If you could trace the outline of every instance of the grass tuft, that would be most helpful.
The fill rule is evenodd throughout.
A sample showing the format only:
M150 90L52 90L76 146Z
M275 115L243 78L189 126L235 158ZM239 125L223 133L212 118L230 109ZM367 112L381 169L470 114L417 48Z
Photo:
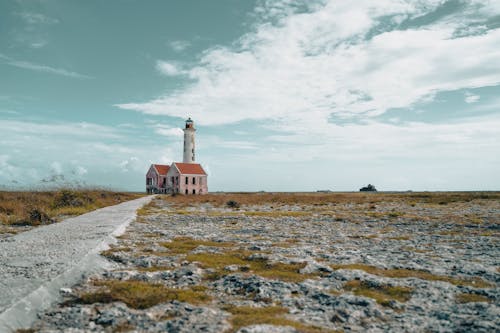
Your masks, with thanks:
M481 302L487 302L489 303L493 301L488 297L476 294L465 293L461 293L461 294L456 295L456 299L457 303L466 304L464 303Z
M230 321L233 329L229 332L237 332L240 328L252 325L265 324L279 326L290 326L303 333L321 333L334 332L334 331L318 327L308 325L282 317L289 312L287 308L277 306L263 307L261 308L245 306L239 307L229 306L223 309L232 314Z
M189 289L180 289L168 288L160 284L153 284L145 282L129 280L130 281L112 280L107 281L99 281L94 284L99 287L99 290L80 294L76 302L85 304L106 303L121 301L131 308L138 309L146 309L152 306L162 303L169 302L174 300L194 304L201 304L212 300L205 292L205 288L201 286L196 286Z
M240 270L249 272L269 279L273 279L291 282L300 282L316 276L312 274L302 274L298 271L306 266L306 263L272 263L265 259L250 259L251 252L243 251L228 251L224 253L203 253L191 254L186 257L186 261L199 262L203 268L209 268L216 271L207 277L210 279L217 279L230 273L224 270L225 266L235 265L240 266Z
M160 245L166 248L173 254L186 254L190 252L200 246L220 247L224 248L231 247L235 245L234 243L224 242L220 242L205 240L201 240L195 239L188 237L175 237L172 241L168 242L161 242Z
M489 283L480 278L466 279L460 279L447 276L436 275L426 271L418 270L404 269L400 268L396 269L385 269L363 264L343 264L339 265L330 265L333 270L342 269L362 270L370 274L393 278L417 278L432 281L444 281L455 285L470 286L478 288L488 288L493 286Z
M384 285L376 286L369 284L364 281L356 280L351 280L344 285L344 289L351 291L356 295L361 296L368 297L374 299L378 303L383 306L389 306L392 300L396 300L400 302L404 302L408 301L411 297L412 288L407 287L395 286Z

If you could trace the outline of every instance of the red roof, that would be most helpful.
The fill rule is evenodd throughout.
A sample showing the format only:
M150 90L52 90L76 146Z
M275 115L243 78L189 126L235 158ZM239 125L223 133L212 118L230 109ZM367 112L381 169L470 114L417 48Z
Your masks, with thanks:
M167 165L153 164L154 168L155 168L159 175L166 175L168 171L170 168L171 167Z
M174 163L181 174L195 174L206 175L205 171L204 170L200 164L190 163L180 163L176 162Z

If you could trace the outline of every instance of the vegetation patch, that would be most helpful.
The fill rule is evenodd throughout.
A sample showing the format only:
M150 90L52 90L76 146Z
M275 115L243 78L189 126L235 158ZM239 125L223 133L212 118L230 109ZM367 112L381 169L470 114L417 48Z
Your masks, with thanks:
M481 288L493 287L491 284L478 277L471 279L460 279L447 276L435 275L426 271L418 270L404 269L400 268L396 269L385 269L363 264L342 264L340 265L331 265L331 268L335 270L340 269L362 270L370 274L393 278L417 278L432 281L441 281L448 282L455 285L470 286Z
M126 304L128 307L136 309L145 309L158 304L173 301L187 302L193 304L201 304L212 300L205 292L205 288L201 286L195 286L190 289L180 289L168 288L160 284L155 284L139 281L127 280L129 281L113 280L107 281L98 281L93 283L100 288L94 292L88 292L80 294L75 302L85 304L104 303L108 303L120 301Z
M307 216L312 214L312 212L308 211L291 211L279 210L276 210L272 211L247 211L241 212L246 216L268 217L300 217Z
M188 237L175 237L172 241L168 242L161 242L160 245L168 249L171 254L186 254L190 252L200 246L220 247L223 248L231 247L235 245L234 243L224 242L219 242L207 240L201 240L195 239Z
M290 312L286 308L277 306L263 307L261 308L244 306L242 307L229 306L223 309L232 314L230 321L233 329L229 332L237 332L240 328L252 325L266 324L280 326L290 326L303 333L310 333L333 332L335 331L308 325L285 318L284 315Z
M488 302L488 303L492 301L491 299L485 296L476 294L466 293L462 293L457 295L456 296L456 302L462 304L466 303L479 302Z
M403 236L398 236L388 237L388 239L395 240L410 240L411 238L410 236L406 235L401 235Z
M375 286L368 283L364 281L357 280L353 280L348 282L344 285L344 290L352 291L355 295L367 297L374 299L378 303L383 306L390 306L391 302L395 300L400 302L404 302L408 301L411 297L412 288L407 287L395 286L383 285Z
M317 275L311 274L301 274L300 270L306 266L306 263L270 263L267 259L250 257L252 253L245 251L227 251L229 252L215 254L209 253L205 253L191 254L186 256L186 260L193 262L199 262L202 268L209 268L216 271L207 278L213 279L217 279L230 273L223 268L233 265L239 266L241 272L248 272L270 279L275 279L290 282L300 282Z
M115 192L100 190L82 190L63 189L55 191L34 191L18 192L0 191L0 224L16 226L35 226L52 223L64 217L71 216L80 215L99 208L117 204L121 202L139 198L143 194L120 192Z
M292 247L301 242L299 239L295 238L290 238L280 242L276 242L272 244L273 247L277 247L288 248Z

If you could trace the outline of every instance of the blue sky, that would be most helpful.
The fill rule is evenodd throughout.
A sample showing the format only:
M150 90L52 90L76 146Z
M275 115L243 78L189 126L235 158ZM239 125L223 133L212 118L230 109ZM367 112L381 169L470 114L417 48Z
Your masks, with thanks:
M39 188L56 184L93 185L129 190L143 190L145 173L150 162L168 163L182 159L182 122L190 115L197 125L197 159L208 170L210 191L277 191L356 190L370 182L382 190L498 190L500 186L500 2L491 0L462 0L296 1L286 0L148 1L6 0L0 2L0 186L15 188Z

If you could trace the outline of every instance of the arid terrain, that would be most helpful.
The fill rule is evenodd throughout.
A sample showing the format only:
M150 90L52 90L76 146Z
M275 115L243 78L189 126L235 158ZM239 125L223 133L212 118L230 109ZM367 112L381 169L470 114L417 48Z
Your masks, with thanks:
M10 235L29 230L37 226L51 224L69 217L80 215L96 209L116 204L143 196L142 194L94 189L60 189L52 191L0 191L0 238L7 237Z
M111 249L101 253L116 264L115 268L90 277L74 288L61 290L63 301L41 314L32 327L22 332L348 332L494 332L500 330L500 249L500 192L481 193L411 193L245 194L214 194L203 196L158 196L147 206L139 210L137 218Z

